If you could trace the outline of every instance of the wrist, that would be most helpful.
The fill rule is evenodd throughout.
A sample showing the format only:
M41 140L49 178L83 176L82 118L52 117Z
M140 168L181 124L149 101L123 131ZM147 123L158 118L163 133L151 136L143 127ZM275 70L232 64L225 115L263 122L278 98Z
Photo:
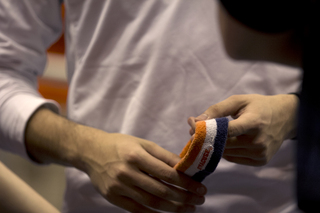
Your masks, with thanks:
M95 145L94 132L92 132L93 128L87 126L81 125L77 125L74 129L74 138L73 136L74 144L74 150L73 154L69 156L69 161L73 167L74 167L86 173L90 170L90 165L92 162L94 158L91 156L94 156L94 152L93 150Z
M34 113L28 122L25 131L25 143L27 151L29 155L35 162L47 164L51 163L55 163L60 164L66 166L72 166L73 161L77 158L78 153L77 149L77 140L75 139L76 133L77 124L61 116L56 114L47 108L41 107Z
M70 155L70 161L73 166L78 169L86 173L90 176L90 171L100 168L100 161L103 157L104 161L109 156L115 153L110 152L110 147L102 151L102 147L105 147L106 145L110 145L109 141L114 141L117 134L113 133L108 133L104 131L94 128L87 126L81 125L77 125L74 129L74 133L75 137L72 139L76 141L75 144L76 149L73 155Z
M293 139L296 137L297 133L297 114L299 102L299 95L295 94L296 93L292 93L287 95L286 94L287 99L285 109L288 113L289 111L287 118L288 128L288 132L285 138L286 139Z

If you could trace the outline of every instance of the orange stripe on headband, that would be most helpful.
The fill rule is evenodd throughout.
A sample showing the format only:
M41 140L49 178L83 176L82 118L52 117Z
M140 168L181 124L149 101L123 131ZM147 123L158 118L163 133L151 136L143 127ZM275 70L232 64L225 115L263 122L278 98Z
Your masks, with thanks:
M186 146L185 146L180 154L180 158L182 158L178 164L176 164L174 168L182 172L185 172L193 163L197 157L201 149L206 137L206 122L204 121L200 121L196 123L196 131L195 136L193 141L190 139Z
M184 173L189 176L193 179L199 182L203 181L205 177L211 174L216 168L222 156L224 149L227 137L228 127L228 118L224 117L220 118L202 121L197 122L196 125L195 135L193 139L189 141L183 149L180 155L181 160L176 164L174 168L179 171Z

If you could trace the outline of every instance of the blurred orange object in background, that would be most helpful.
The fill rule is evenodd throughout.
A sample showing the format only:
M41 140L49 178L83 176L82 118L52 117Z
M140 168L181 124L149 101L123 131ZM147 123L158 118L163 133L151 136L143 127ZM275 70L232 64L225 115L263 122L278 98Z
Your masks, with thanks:
M46 76L46 72L43 76L39 77L38 80L39 87L38 90L43 97L47 99L52 99L56 101L60 104L61 108L61 114L64 115L66 114L66 104L68 89L68 84L66 80L67 79L59 79ZM49 59L51 55L60 56L60 58L64 58L65 51L64 34L62 34L60 38L48 49L48 57ZM64 7L62 4L61 11L62 9L61 15L62 13L62 20L64 20ZM54 64L49 63L48 66L53 66L54 68L59 67ZM56 70L56 72L65 72L65 70ZM62 62L56 61L53 63L64 63Z
M61 108L61 113L62 115L66 115L66 103L68 90L68 86L67 82L60 80L53 79L40 77L38 80L39 87L38 90L43 97L47 99L51 99L56 101L60 104Z

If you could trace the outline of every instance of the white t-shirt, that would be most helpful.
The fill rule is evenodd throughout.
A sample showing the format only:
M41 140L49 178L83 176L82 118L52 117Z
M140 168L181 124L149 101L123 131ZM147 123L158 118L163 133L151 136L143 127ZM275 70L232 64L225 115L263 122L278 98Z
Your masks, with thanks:
M211 105L219 102L234 94L272 94L296 92L300 83L300 71L293 69L269 64L233 62L224 54L218 30L216 7L216 1L200 0L65 0L66 16L66 36L69 90L68 103L68 118L74 121L110 132L117 132L136 136L155 142L169 151L179 154L189 139L187 117L198 116ZM46 60L45 55L46 48L60 35L62 27L58 0L0 1L0 101L0 147L27 158L23 137L25 125L32 113L40 106L44 104L57 111L58 105L53 101L43 99L36 91L36 76L43 72ZM295 212L293 141L286 141L268 165L261 167L252 167L239 165L222 160L214 173L203 182L208 188L205 205L199 206L197 212ZM65 198L64 212L74 213L93 212L106 212L119 213L124 211L110 204L96 192L86 174L74 168L66 168L67 184Z

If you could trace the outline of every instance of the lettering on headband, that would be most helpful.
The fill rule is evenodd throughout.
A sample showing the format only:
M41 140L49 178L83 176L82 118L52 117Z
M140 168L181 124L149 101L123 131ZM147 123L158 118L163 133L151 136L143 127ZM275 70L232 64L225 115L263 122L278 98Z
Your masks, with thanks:
M210 144L210 146L206 148L204 152L200 162L197 168L200 170L202 170L203 166L205 165L210 153L213 149L213 148Z

